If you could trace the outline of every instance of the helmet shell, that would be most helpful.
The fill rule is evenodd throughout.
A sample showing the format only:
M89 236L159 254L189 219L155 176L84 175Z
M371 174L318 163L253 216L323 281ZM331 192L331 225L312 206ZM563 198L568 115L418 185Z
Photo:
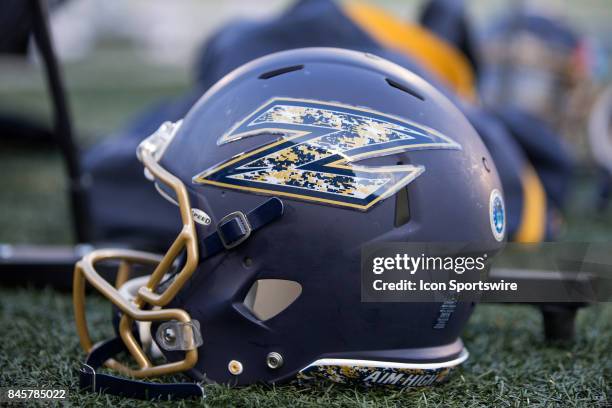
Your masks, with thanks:
M263 133L224 143L218 142L240 123L274 98L341 105L380 113L431 129L456 143L460 147L410 149L357 161L357 165L372 168L405 164L423 167L424 171L404 187L408 200L390 195L365 210L282 196L285 211L281 219L264 227L238 247L205 260L169 307L184 308L202 326L203 344L199 350L199 362L191 373L197 378L204 376L218 382L244 384L256 382L275 382L292 378L298 371L319 358L330 357L405 362L436 362L454 360L464 350L459 336L473 309L473 303L459 303L444 329L434 327L441 303L361 303L360 252L364 244L376 242L475 242L483 252L494 253L503 246L503 232L496 237L492 230L490 201L493 191L503 192L492 158L476 132L458 109L436 89L415 74L374 55L332 48L308 48L277 53L255 60L230 73L207 92L190 111L160 162L164 167L183 181L190 193L192 206L208 212L214 224L233 211L247 212L262 204L273 192L249 191L197 183L193 177L231 159L280 140L278 133ZM300 283L301 294L289 307L267 321L260 321L242 303L254 282L261 279L282 279ZM266 366L266 356L271 352L282 354L284 365L274 370ZM227 370L230 360L241 361L244 370L236 377ZM198 225L200 241L215 228ZM408 217L398 223L398 206ZM168 353L168 359L180 358L180 354Z

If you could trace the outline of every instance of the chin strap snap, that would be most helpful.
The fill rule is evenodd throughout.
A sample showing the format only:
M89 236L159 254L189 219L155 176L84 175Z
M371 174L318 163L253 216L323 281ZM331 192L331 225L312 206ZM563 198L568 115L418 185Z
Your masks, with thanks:
M205 398L204 388L198 383L175 383L165 384L127 379L104 373L97 373L97 369L104 365L104 362L127 350L121 338L119 337L101 343L94 348L88 356L85 362L78 371L80 388L92 392L145 400L172 400L192 398Z

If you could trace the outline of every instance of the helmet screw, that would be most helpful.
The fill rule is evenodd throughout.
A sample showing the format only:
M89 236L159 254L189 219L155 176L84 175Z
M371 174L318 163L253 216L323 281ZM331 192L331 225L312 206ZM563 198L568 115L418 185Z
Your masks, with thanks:
M163 339L166 343L167 344L173 344L176 340L176 334L173 328L168 327L164 329L163 334Z
M272 369L276 369L280 368L283 364L284 363L282 355L276 352L271 352L267 355L266 359L266 363L268 367Z
M233 375L240 375L243 371L243 366L241 362L236 360L231 360L228 364L228 368L229 372Z

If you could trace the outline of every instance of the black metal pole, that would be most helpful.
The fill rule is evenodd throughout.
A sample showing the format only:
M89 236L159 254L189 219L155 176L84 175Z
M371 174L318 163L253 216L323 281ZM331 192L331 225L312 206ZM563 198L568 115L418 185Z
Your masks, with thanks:
M63 155L69 179L69 184L73 225L76 236L77 242L89 242L89 235L86 196L82 180L80 162L74 139L71 119L65 91L58 63L53 47L47 20L47 12L42 0L29 0L33 21L33 35L44 64L47 81L53 104L54 126L54 134L57 143Z

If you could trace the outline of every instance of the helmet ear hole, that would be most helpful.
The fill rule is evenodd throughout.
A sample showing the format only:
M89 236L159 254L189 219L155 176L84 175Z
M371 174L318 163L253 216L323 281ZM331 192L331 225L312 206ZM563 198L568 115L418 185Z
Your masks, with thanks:
M289 307L301 295L302 287L298 282L288 280L276 279L261 279L255 281L247 293L243 302L244 306L259 320L264 321L271 319Z

